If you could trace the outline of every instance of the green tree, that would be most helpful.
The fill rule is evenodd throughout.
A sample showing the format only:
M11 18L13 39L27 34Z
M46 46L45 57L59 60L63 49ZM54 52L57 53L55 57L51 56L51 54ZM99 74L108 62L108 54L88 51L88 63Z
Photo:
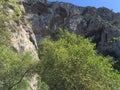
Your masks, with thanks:
M19 0L0 0L0 90L27 90L28 86L28 82L27 77L32 73L34 73L34 68L36 64L32 58L29 53L25 53L21 55L20 55L12 50L10 47L11 39L11 31L14 31L10 23L11 21L15 22L17 20L21 20L22 14L23 13L20 7L17 2L21 1ZM11 8L14 12L13 16L11 18L8 12Z
M38 72L41 77L42 81L43 81L49 85L50 89L51 90L120 90L119 83L120 85L120 76L117 71L115 71L112 67L112 58L108 57L106 57L97 54L96 50L94 50L95 46L95 44L91 43L91 41L80 36L75 35L74 33L70 33L66 31L65 32L61 32L60 38L56 41L54 41L49 38L43 40L39 47L39 53L41 60L39 64Z
M4 46L0 46L0 90L11 90L17 85L25 80L25 78L23 77L25 77L34 71L33 70L35 63L33 59L32 61L32 58L29 53L24 54L20 55L16 53L11 49L8 47ZM16 90L18 90L17 88Z
M7 45L7 47L10 43L10 39L11 39L10 33L8 29L9 28L8 23L8 14L6 10L7 10L7 7L5 6L7 6L5 1L3 0L1 0L0 3L1 8L0 9L0 45Z
M21 0L0 0L0 45L5 45L9 46L11 41L11 31L10 33L11 29L13 29L11 25L10 24L11 21L15 21L19 19L19 20L22 19L23 13L20 7L21 6L16 3L20 1ZM11 7L14 12L13 16L11 18L8 12L9 9L11 9Z
M49 87L45 82L41 81L41 80L40 76L37 80L38 80L37 90L49 90Z

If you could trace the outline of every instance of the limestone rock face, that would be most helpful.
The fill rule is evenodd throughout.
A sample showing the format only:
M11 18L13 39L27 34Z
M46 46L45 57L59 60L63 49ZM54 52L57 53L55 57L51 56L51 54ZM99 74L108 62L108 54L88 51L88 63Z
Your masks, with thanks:
M28 25L24 23L21 23L18 27L15 22L12 22L12 26L17 30L15 32L14 28L11 32L12 36L12 41L11 39L12 43L11 41L12 47L16 52L21 53L30 52L34 60L39 60L38 54L37 51L37 45L35 36L32 30L29 25ZM38 76L35 72L31 77L30 79L29 77L29 84L30 86L28 90L37 90L37 78Z
M13 25L14 29L16 27L16 31L12 31L11 34L12 32L12 43L11 41L12 45L12 46L16 52L20 53L29 52L33 55L34 58L38 60L37 50L36 52L37 46L35 36L31 28L29 28L31 27L27 25L23 25L21 22L20 26L16 26L18 27L14 26ZM12 22L12 25L16 23Z
M59 27L63 28L67 28L67 29L85 37L91 38L94 43L96 43L96 47L99 53L101 53L105 55L110 55L118 59L120 59L120 37L119 39L120 33L120 13L115 13L108 9L104 7L96 9L97 8L91 7L80 7L72 5L72 4L60 2L46 2L48 3L40 2L35 2L37 3L30 4L24 3L25 8L26 12L26 18L32 23L34 32L38 43L40 42L42 38L48 35L50 35L55 36L57 32L58 34L58 29ZM53 38L55 38L54 36Z
M21 18L14 18L13 20L14 13L15 13L14 9L10 8L9 7L8 10L10 21L9 19L10 26L11 36L12 34L12 39L11 44L13 48L16 52L21 53L28 52L28 51L32 53L30 54L32 54L34 58L38 60L37 49L37 45L35 36L33 31L31 27L30 28L30 23L26 20L24 16L20 19ZM23 13L25 13L25 11L23 6L21 3L20 8L21 8ZM11 8L11 6L15 7L14 6L14 5L15 4L11 5L11 3L9 3Z
M17 18L13 19L13 16L15 12L14 9L10 8L8 8L9 17L10 19L9 21L10 25L10 29L12 38L11 42L11 46L13 49L15 51L20 54L22 53L29 52L30 52L34 60L38 61L39 59L37 51L38 46L37 48L36 38L32 29L30 26L30 23L26 20L24 16L20 19L21 18ZM27 90L37 90L37 76L38 76L35 72L28 81L29 81L29 85L31 85L27 88L30 88ZM24 8L22 4L20 4L20 6L22 10L23 13L25 13L25 12Z

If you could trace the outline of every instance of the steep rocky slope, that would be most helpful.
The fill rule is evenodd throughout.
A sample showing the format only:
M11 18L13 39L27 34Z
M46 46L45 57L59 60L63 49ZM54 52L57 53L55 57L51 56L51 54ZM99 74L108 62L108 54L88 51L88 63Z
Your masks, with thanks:
M93 7L79 7L68 3L58 2L47 2L47 0L35 0L37 1L31 0L21 0L17 2L18 4L21 8L22 12L24 15L21 19L13 19L14 13L15 12L14 8L14 4L10 3L9 4L8 10L9 16L9 20L11 35L12 35L11 46L15 51L19 53L23 53L28 51L33 55L34 59L39 60L37 52L37 46L43 38L49 35L50 35L55 39L57 34L59 33L58 30L59 27L63 28L67 28L70 31L72 31L79 35L81 35L85 37L91 38L94 43L96 43L96 49L97 49L99 53L101 53L105 55L110 55L116 58L120 61L120 13L115 13L108 9L103 7L104 8L99 8L97 9ZM34 74L30 79L30 90L36 90L37 86L37 74ZM120 68L118 64L116 68ZM30 23L32 24L32 28L31 29ZM2 9L2 6L0 6L0 9Z
M85 37L91 38L94 43L96 43L96 47L99 53L101 53L105 55L110 55L118 59L120 59L120 13L115 13L111 10L108 9L104 7L96 9L97 8L91 7L81 7L73 5L69 3L59 2L48 2L45 0L37 0L37 1L33 3L32 1L28 0L24 0L23 3L26 13L25 17L32 23L34 32L38 43L39 43L42 38L48 35L51 35L54 39L58 32L58 28L60 27L62 28L66 28L71 31L74 31L76 34L81 35ZM119 66L118 64L117 69Z
M32 30L28 24L23 21L18 27L15 22L12 22L12 27L16 28L17 31L12 31L12 48L19 53L30 52L32 56L35 60L39 60L37 52L37 46L35 36ZM37 74L34 73L29 79L30 87L29 86L30 89L28 90L38 90L36 89L37 87L37 82L36 77L37 79Z
M13 48L16 52L21 53L29 51L31 52L35 59L38 59L37 50L36 52L37 46L36 39L33 31L31 27L30 28L30 23L23 17L25 16L21 16L19 19L17 16L17 18L14 16L16 12L15 13L15 9L14 11L15 4L11 3L9 3L8 8L9 20L10 28L9 28L11 32L12 38L11 44ZM25 11L22 3L19 2L19 5L16 7L20 7L21 12L24 13L25 13ZM20 12L19 10L18 12Z
M34 59L35 60L39 60L39 59L37 51L37 45L35 36L33 31L31 27L29 22L28 22L22 14L20 17L19 13L20 13L24 14L25 12L23 5L20 0L19 2L18 0L17 4L12 2L8 2L7 9L7 10L9 17L8 16L9 20L7 23L9 24L9 29L11 33L12 38L11 39L11 47L12 47L14 51L17 51L15 52L22 54L20 53L30 52L32 56ZM37 90L37 82L36 77L37 79L37 74L35 73L32 74L34 75L31 75L29 79L28 78L29 83L30 87L29 85L29 90ZM18 10L16 12L15 10L15 6ZM4 6L1 6L1 9L3 9L2 7ZM17 14L17 18L16 16Z

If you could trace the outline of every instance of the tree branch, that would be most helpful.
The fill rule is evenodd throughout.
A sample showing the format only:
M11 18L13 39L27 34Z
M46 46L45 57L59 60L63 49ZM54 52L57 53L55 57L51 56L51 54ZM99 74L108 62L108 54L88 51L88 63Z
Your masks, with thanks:
M27 74L29 70L27 70L21 77L19 81L15 83L7 89L10 90L15 86L21 82L26 74L26 72Z

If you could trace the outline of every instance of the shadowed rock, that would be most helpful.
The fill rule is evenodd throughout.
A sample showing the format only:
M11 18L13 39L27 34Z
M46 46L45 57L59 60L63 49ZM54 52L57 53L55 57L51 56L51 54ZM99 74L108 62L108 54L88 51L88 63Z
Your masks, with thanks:
M75 6L69 3L57 2L51 2L53 3L47 2L48 3L38 1L37 2L32 4L33 5L25 5L26 11L26 17L28 12L29 13L31 14L31 17L29 17L29 21L32 23L33 27L33 29L37 38L37 40L38 44L42 37L50 35L54 35L53 38L56 38L56 33L58 33L58 29L59 27L63 28L67 28L69 30L74 32L79 35L81 35L85 37L91 38L94 43L96 43L96 48L98 51L98 53L101 53L105 55L110 55L118 59L120 59L120 13L115 13L111 10L107 9L108 8L102 7L97 9L94 7L81 7ZM31 8L26 8L29 6ZM46 34L43 33L46 32Z

